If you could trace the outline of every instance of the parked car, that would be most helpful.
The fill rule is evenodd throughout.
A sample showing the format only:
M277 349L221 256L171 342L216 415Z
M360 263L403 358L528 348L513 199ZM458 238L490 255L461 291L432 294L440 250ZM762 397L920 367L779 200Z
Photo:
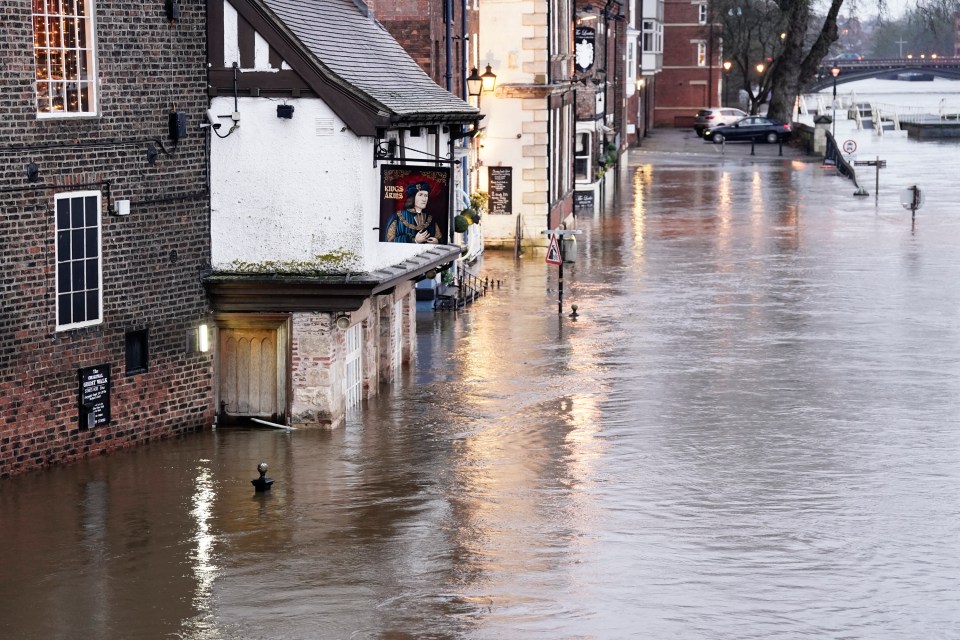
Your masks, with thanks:
M763 116L749 116L732 124L714 127L704 131L704 140L718 144L728 141L764 141L770 143L775 143L788 139L792 133L791 124Z
M744 111L734 108L710 108L699 110L696 116L695 122L693 127L698 137L703 137L703 133L706 129L720 125L731 124L743 118L748 115Z

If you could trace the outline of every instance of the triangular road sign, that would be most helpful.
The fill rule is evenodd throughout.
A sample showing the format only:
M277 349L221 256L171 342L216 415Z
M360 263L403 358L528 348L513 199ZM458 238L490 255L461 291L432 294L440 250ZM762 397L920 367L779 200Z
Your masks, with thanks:
M549 236L551 237L546 257L546 261L548 264L561 265L562 261L558 240L558 236L554 235Z

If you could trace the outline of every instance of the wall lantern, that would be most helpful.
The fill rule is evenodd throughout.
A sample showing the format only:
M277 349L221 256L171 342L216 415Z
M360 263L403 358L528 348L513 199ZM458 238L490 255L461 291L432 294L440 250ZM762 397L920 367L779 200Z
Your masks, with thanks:
M210 338L209 325L205 323L201 323L197 329L197 350L201 353L207 353L210 349Z
M479 74L477 68L473 68L470 75L466 80L468 93L470 97L479 97L483 86L483 80Z
M350 328L351 322L349 314L341 314L336 317L335 324L339 330L346 330Z
M282 104L277 106L277 117L284 119L292 119L294 111L294 106L292 105Z
M485 73L481 75L482 85L482 90L485 92L491 92L495 90L497 76L492 72L490 64L487 63Z

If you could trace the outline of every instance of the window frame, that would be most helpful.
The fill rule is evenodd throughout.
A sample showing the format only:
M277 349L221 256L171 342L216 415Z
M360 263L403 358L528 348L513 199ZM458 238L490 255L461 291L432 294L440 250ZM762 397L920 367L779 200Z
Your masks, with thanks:
M704 39L696 42L697 47L696 58L697 67L707 67L707 43Z
M707 3L698 3L698 25L706 25L708 20L708 8Z
M86 118L99 116L99 101L96 38L95 0L66 0L57 3L58 13L49 13L48 0L33 0L31 13L34 44L34 92L37 119ZM66 32L65 26L69 21L78 24L82 21L85 25L81 36L79 29L73 32L75 39L73 47L65 35L58 44L48 37L49 31L38 32L38 20L50 25L50 17L55 18L62 31ZM58 85L63 102L63 109L54 109L54 90ZM77 94L77 110L70 110L68 103L72 90ZM72 77L68 77L68 66L71 60L71 52L75 58L76 69ZM82 110L83 96L80 91L81 84L86 86L88 107ZM59 79L54 71L58 58L61 70ZM42 75L41 67L42 51L47 55ZM41 87L45 83L48 87L47 94L41 95ZM71 14L65 13L71 4L76 10ZM40 108L45 99L48 109Z
M102 193L97 190L79 191L57 193L54 197L54 255L55 325L58 332L103 324L103 236ZM89 296L90 292L95 291L97 298L96 316L92 318L86 310L87 300L84 301L84 319L78 321L74 320L74 313L71 308L70 322L61 323L61 297L80 293L71 286L65 291L61 289L62 280L69 274L70 285L78 278L73 263L90 260L93 256L88 253L89 233L91 229L95 231L96 265L96 288L83 287L84 294ZM62 255L62 242L65 234L70 234L70 248L72 248L78 232L83 234L84 254L78 258L71 253L66 256ZM83 216L83 225L74 225L74 198L83 201L84 212L77 214ZM88 224L86 198L94 198L95 225ZM67 201L67 219L69 223L65 228L61 226L61 202ZM82 274L85 286L88 275L88 265L84 264ZM61 274L62 265L70 265L68 274Z

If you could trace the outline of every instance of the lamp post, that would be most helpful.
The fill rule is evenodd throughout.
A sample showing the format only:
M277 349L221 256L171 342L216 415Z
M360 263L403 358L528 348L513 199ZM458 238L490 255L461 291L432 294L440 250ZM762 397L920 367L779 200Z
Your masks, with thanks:
M729 106L728 90L729 80L729 73L732 67L732 62L728 60L723 62L722 65L724 71L723 84L723 106Z
M759 107L763 100L763 75L766 65L762 62L755 64L755 69L759 75L757 92L756 103L755 105L751 104L751 115L757 115L759 111Z
M836 114L836 109L837 105L836 101L837 93L837 78L840 73L840 68L835 66L831 68L830 72L833 78L833 91L832 114L832 135L835 140Z
M482 91L487 92L491 92L495 90L497 76L492 72L490 64L487 63L485 72L480 76L481 80Z

